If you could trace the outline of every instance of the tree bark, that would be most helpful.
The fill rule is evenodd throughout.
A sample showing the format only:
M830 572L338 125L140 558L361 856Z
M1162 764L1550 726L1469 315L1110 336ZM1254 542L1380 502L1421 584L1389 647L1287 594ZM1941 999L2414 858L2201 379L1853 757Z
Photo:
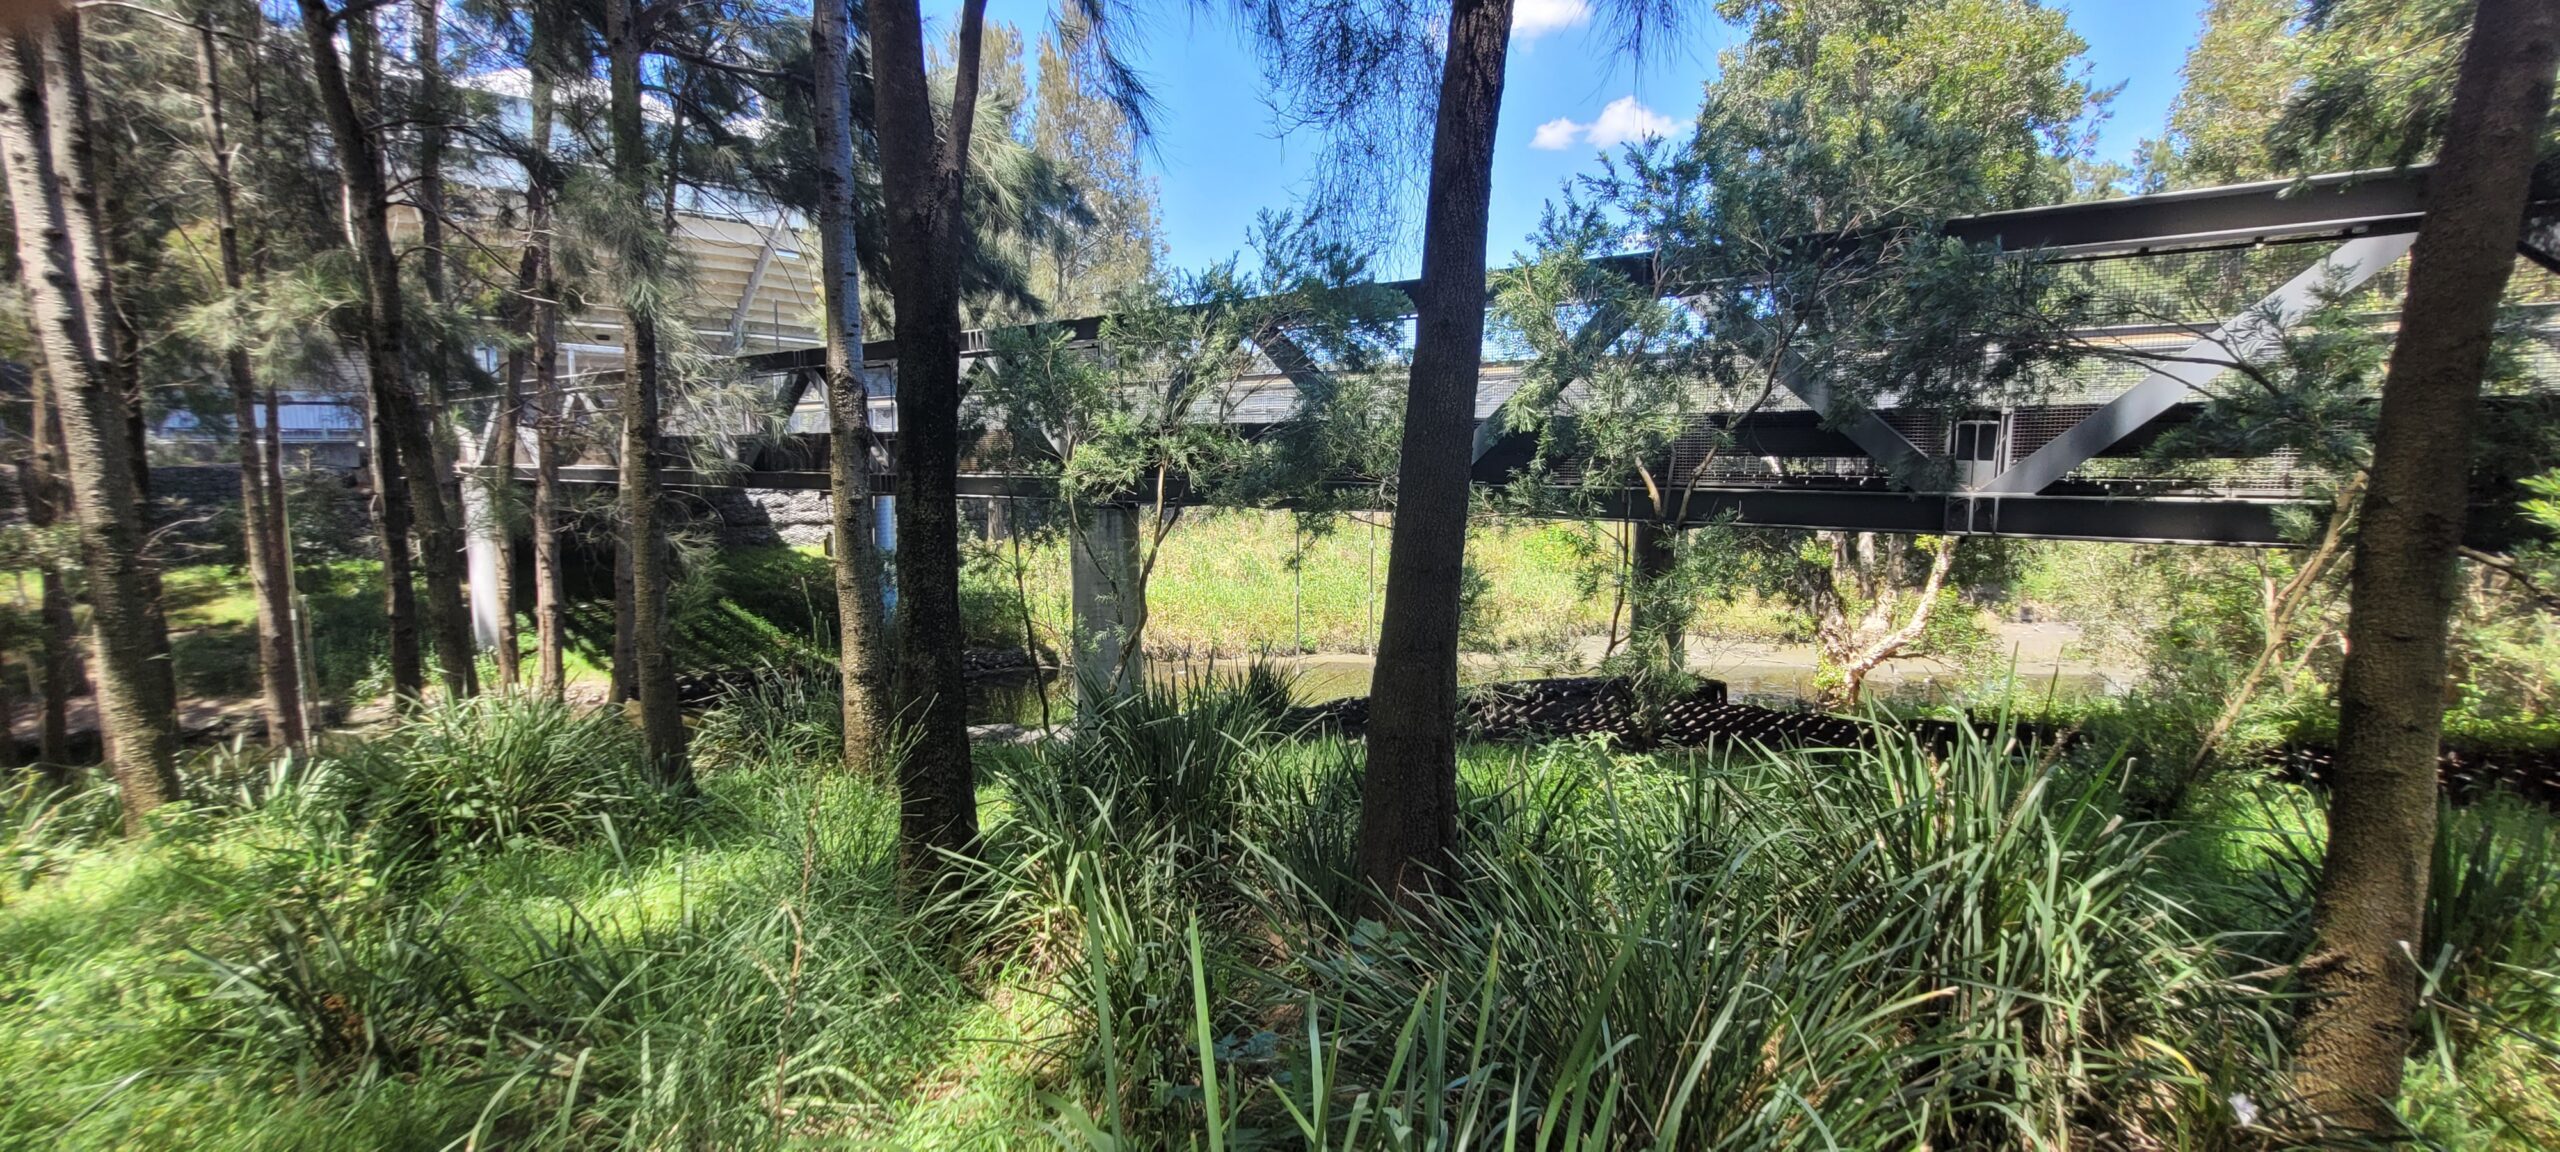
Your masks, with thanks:
M657 266L655 248L643 242L627 255L639 266L625 268L625 356L620 395L622 431L619 485L631 582L632 682L647 761L663 782L681 788L691 787L691 776L673 669L666 650L666 611L670 563L658 461L660 369L655 316L644 285L664 278L666 270ZM641 96L642 30L636 0L607 0L606 37L609 60L611 133L618 190L635 210L645 205L650 184Z
M263 709L269 745L298 749L304 742L297 651L292 638L290 582L278 564L274 547L273 502L267 489L267 471L258 419L258 394L247 349L235 341L224 355L225 377L232 393L243 517L244 557L257 610L256 623ZM202 125L209 154L218 251L225 286L235 309L246 288L220 74L220 59L212 16L208 11L197 18L197 41Z
M841 675L842 761L847 770L868 773L877 769L887 725L888 658L882 637L881 572L871 506L871 432L866 390L861 374L863 336L854 198L851 53L846 0L813 0L812 53L815 86L822 322L825 338L825 387L830 420L831 490Z
M529 243L536 256L537 270L531 334L536 401L536 478L532 517L537 657L536 685L538 694L554 701L564 699L566 623L559 544L559 472L562 461L564 403L558 372L560 289L553 252L553 208L557 178L551 162L556 112L557 6L534 5L528 56L530 114L527 213Z
M1835 569L1850 568L1857 572L1865 608L1861 622L1835 633L1826 625L1823 658L1840 680L1823 695L1827 706L1842 710L1857 708L1862 698L1864 680L1879 666L1901 655L1924 635L1956 557L1957 537L1943 537L1908 618L1897 628L1892 621L1901 596L1896 582L1907 546L1899 539L1878 558L1873 543L1862 545L1870 555L1854 559L1847 550L1848 533L1835 537ZM1828 599L1836 607L1841 600L1835 591Z
M309 735L314 678L309 655L307 610L299 598L292 543L290 503L283 469L280 388L271 381L263 391L265 422L262 460L264 467L262 490L267 502L266 535L260 545L266 550L268 569L277 579L277 592L283 599L287 643L294 653L299 722L306 740ZM261 67L263 39L251 44L244 71L251 155L263 155L267 139ZM263 284L268 268L268 229L254 228L249 232L252 280ZM252 21L263 27L261 10L252 5L249 10Z
M368 440L367 464L372 493L369 510L381 543L383 572L387 654L395 701L403 710L423 702L425 689L416 604L415 564L411 544L411 507L396 441L383 417L380 395L369 392L365 409Z
M429 422L410 381L402 286L388 223L388 199L379 147L366 120L360 116L334 43L338 19L325 0L298 0L316 96L325 111L337 152L350 239L362 266L367 311L364 343L370 387L383 439L397 450L376 468L387 480L378 496L385 504L386 554L406 549L390 539L394 510L414 520L421 553L421 623L435 650L443 687L449 698L471 694L475 674L467 613L462 602L463 548L458 525L440 484Z
M1416 312L1416 345L1409 382L1384 611L1380 624L1357 851L1360 871L1384 899L1396 903L1433 884L1455 844L1455 728L1460 598L1469 503L1469 468L1486 299L1486 238L1495 134L1506 66L1512 0L1453 0L1435 125Z
M133 321L138 311L126 297L130 289L115 270L139 265L132 243L137 230L124 224L134 216L134 178L118 170L126 150L117 148L98 149L89 144L93 167L86 178L93 193L89 202L103 256L83 288L90 294L92 316L104 325L104 368L116 409L116 422L128 446L127 459L137 519L144 527L143 544L149 563L145 629L155 652L149 668L163 681L160 689L174 701L176 692L158 557L149 555L154 545L151 479L141 365L142 341ZM78 111L83 137L93 137L95 129L89 119L84 90L83 105Z
M900 859L909 882L937 879L946 868L943 852L967 852L978 838L974 772L967 740L960 615L957 505L960 218L965 165L977 101L985 0L962 0L949 120L937 133L918 0L885 0L868 8L875 95L875 134L889 220L887 232L896 323L899 421L895 486L898 546L895 555L898 595L893 672L902 721L915 727L897 772L901 799Z
M483 461L480 482L488 485L489 530L498 556L492 590L497 628L494 666L498 687L511 693L520 686L521 650L516 621L513 573L513 514L516 491L515 470L523 405L522 379L528 362L528 351L520 347L510 353L501 383L487 459ZM521 260L515 299L519 336L529 336L534 321L528 299L539 283L538 253L529 245Z
M20 274L46 366L69 473L71 502L90 590L93 667L100 730L120 792L127 834L141 833L147 813L176 795L174 701L158 668L149 630L153 571L142 549L144 528L133 488L133 465L105 355L110 345L104 318L96 315L105 259L97 222L77 14L66 8L11 32L7 51L0 51L0 139L16 222Z
M68 788L77 782L69 761L67 707L77 676L77 634L69 577L50 548L43 551L39 569L37 684L41 699L38 727L38 763L51 787ZM68 466L62 457L59 422L51 397L53 386L40 363L31 374L30 448L23 486L29 524L40 531L56 526L70 502L64 481Z
M418 133L412 197L420 219L420 242L416 257L419 279L430 308L439 313L446 311L450 295L445 235L446 209L442 171L448 136L445 84L441 61L441 0L416 0L413 24L413 53L418 74L417 97L410 112ZM423 369L424 408L433 460L432 475L462 534L468 530L462 502L459 437L452 409L453 350L437 332L431 332L429 346L417 360ZM476 692L476 644L466 610L460 632L466 665ZM467 546L459 563L467 584ZM439 649L439 659L449 666L451 655Z
M2348 649L2340 684L2340 747L2332 789L2326 862L2315 899L2312 943L2301 972L2313 999L2302 1020L2297 1051L2299 1082L2309 1105L2341 1128L2389 1132L2410 1041L2432 843L2437 831L2436 769L2456 557L2464 530L2473 426L2498 306L2513 267L2538 143L2552 104L2555 61L2560 61L2560 8L2545 0L2482 0L2458 75L2444 146L2427 184L2428 209L2413 250L2408 288L2382 391L2366 500L2350 578Z

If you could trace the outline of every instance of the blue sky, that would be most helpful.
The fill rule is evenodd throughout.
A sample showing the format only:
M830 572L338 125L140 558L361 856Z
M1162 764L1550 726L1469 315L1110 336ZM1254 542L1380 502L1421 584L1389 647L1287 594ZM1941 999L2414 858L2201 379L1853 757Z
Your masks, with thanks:
M1606 35L1589 26L1587 0L1516 0L1514 35L1496 155L1489 253L1497 266L1522 249L1544 203L1574 174L1596 170L1599 144L1633 131L1686 128L1721 50L1736 32L1710 18L1693 23L1679 44L1664 44L1639 63L1613 55ZM1142 45L1136 61L1162 104L1151 165L1160 183L1164 237L1175 266L1197 267L1239 251L1258 212L1289 206L1317 150L1313 139L1278 137L1261 93L1258 70L1232 24L1215 14L1223 5L1151 4L1127 41ZM2140 139L2158 134L2179 82L2177 70L2200 28L2202 0L2061 0L2071 25L2088 43L2092 82L2124 85L2098 138L2101 157L2129 161ZM1050 0L990 0L989 15L1035 34L1046 23ZM1410 268L1389 267L1381 275L1409 275ZM956 5L928 1L928 6L954 12Z

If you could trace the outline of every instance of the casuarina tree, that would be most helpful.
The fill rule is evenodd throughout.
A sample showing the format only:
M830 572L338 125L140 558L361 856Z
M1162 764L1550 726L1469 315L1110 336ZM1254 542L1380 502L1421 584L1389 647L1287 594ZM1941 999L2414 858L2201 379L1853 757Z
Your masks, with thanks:
M2300 1081L2310 1105L2342 1127L2386 1132L2392 1124L2415 1013L2429 863L2436 827L2436 770L2455 565L2465 526L2472 438L2500 300L2512 271L2538 148L2545 141L2560 47L2560 9L2545 0L2484 0L2476 10L2411 261L2409 285L2384 382L2353 571L2326 862L2316 896L2312 943L2301 970L2312 997L2297 1040Z
M463 600L463 540L457 515L440 482L429 418L412 383L402 276L389 225L391 197L379 135L379 108L363 109L336 43L342 28L369 28L370 9L333 10L326 0L300 0L299 13L310 53L312 83L335 143L349 238L361 266L364 292L363 346L374 417L381 427L375 448L386 552L404 551L413 518L421 557L423 619L446 693L459 696L473 691L474 657ZM372 68L376 54L355 43L349 55L361 68Z
M108 271L99 229L78 14L68 7L17 13L0 50L0 139L13 211L22 289L26 292L67 463L70 503L88 579L99 725L121 795L127 832L141 832L145 814L176 794L174 708L166 676L159 673L151 630L156 574L144 552L140 504L133 489L133 462L104 361L109 342L102 314Z
M871 431L867 393L861 374L863 337L854 173L852 51L846 0L813 0L811 28L821 270L821 298L831 470L830 482L841 665L842 758L848 770L869 771L876 765L888 719L888 673L881 600L881 565L871 522Z

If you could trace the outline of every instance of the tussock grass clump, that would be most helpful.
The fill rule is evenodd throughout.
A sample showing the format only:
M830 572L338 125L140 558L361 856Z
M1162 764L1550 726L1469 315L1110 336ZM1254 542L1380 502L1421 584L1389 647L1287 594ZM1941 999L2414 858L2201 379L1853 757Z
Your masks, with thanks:
M1118 694L1096 683L1083 687L1070 738L1046 745L1035 760L1042 770L1025 783L1049 791L1049 810L1069 819L1084 817L1177 827L1197 837L1214 837L1234 826L1245 782L1241 773L1259 749L1278 742L1291 698L1287 677L1258 661L1236 676L1209 675L1176 683L1146 682Z
M2117 818L2113 774L2023 759L1998 738L1964 737L1942 754L1894 733L1867 750L1637 757L1589 743L1472 751L1463 774L1462 850L1435 896L1381 920L1346 871L1359 753L1337 742L1281 742L1245 718L1223 802L1167 821L1126 790L1093 785L1094 757L1130 756L1140 779L1159 746L1104 743L1019 764L1007 780L1014 819L1001 842L1023 850L992 863L994 924L1055 970L1082 1023L1077 1092L1060 1098L1056 1133L1077 1142L1144 1147L1215 1129L1225 1141L1278 1130L1311 1147L1783 1147L1846 1144L2046 1145L2101 1131L2126 1140L2233 1129L2232 1096L2271 1098L2273 999L2230 978L2215 940L2159 886L2152 853L2159 831Z
M350 821L392 857L572 844L595 838L623 842L666 819L677 802L642 769L637 732L618 711L579 708L529 695L488 695L430 705L386 735L340 749L314 769L319 793L344 809Z
M2120 765L2085 753L2050 759L1996 735L1930 743L1884 725L1868 749L1635 754L1584 741L1462 750L1458 851L1435 894L1381 915L1351 868L1364 748L1276 729L1287 695L1271 676L1201 680L1088 707L1057 741L983 749L985 833L965 882L924 894L898 888L892 786L836 767L832 685L782 672L731 695L702 722L702 797L678 804L633 786L623 719L506 699L436 710L308 758L207 757L146 840L113 837L111 795L12 804L10 834L33 860L0 907L0 1147L1177 1147L1354 1149L2283 1148L2286 985L2321 841L2308 792L2265 783L2259 817L2189 811L2158 825L2127 818ZM2553 1131L2550 956L2560 938L2560 820L2503 802L2451 812L2431 898L2429 1024L2413 1075L2412 1118L2448 1148L2530 1147Z
M700 768L719 769L823 763L840 757L843 737L842 678L835 666L805 659L764 666L751 679L724 689L716 706L704 715L691 744Z
M624 722L614 713L567 714L513 700L423 716L371 741L239 779L231 800L197 804L144 841L95 843L0 909L0 940L12 956L0 994L0 1147L738 1147L896 1131L907 1092L989 1024L940 941L899 902L893 878L896 801L879 784L796 763L706 774L703 797L682 807L623 808L609 754ZM430 801L501 796L617 814L610 825L494 823L416 815ZM459 780L471 763L509 774L557 771L556 790L511 790ZM374 842L389 827L430 830L449 851L397 854Z

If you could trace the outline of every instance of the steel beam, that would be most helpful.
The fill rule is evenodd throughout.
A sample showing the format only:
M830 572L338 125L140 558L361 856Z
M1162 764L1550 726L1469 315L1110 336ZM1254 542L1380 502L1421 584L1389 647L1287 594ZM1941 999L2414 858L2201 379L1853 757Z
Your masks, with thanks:
M2412 233L2423 214L2427 166L2402 169L2377 169L2292 180L2278 180L2017 210L1955 219L1944 226L1945 234L1971 242L1995 244L2005 251L2084 256L2214 244L2251 243L2324 236L2355 236Z
M2301 502L2276 499L2144 496L2027 495L1998 500L1848 487L1725 486L1696 489L1684 527L1721 523L1742 527L2261 547L2291 547L2279 528L2279 511ZM959 478L959 496L996 499L1047 499L1054 496L1054 481L1046 477L971 475ZM1559 518L1653 521L1648 497L1639 489L1604 494L1595 505L1577 504L1569 514L1558 500ZM738 486L752 489L825 491L828 476L821 472L752 472L737 478ZM610 487L617 481L615 468L586 464L561 469L563 483ZM687 471L670 469L664 480L671 489L721 486Z
M1987 496L2037 493L2181 403L2192 401L2204 386L2240 362L2262 355L2279 345L2285 328L2299 322L2317 303L2324 290L2357 287L2407 252L2414 240L2413 233L2360 238L2345 243L2250 308L2164 360L2137 383L2020 462L1999 473L1976 491Z
M1931 457L1870 409L1842 420L1835 406L1837 402L1826 382L1792 370L1782 373L1782 384L1823 418L1824 425L1845 436L1884 468L1887 475L1903 482L1926 471Z
M1473 433L1470 458L1473 479L1479 483L1499 483L1528 462L1537 433L1509 428L1500 409L1477 422ZM1572 338L1577 350L1589 350L1609 344L1624 334L1632 319L1623 309L1604 305L1587 318ZM1622 267L1617 270L1624 274L1632 270Z
M778 248L777 241L771 233L766 233L727 326L727 353L734 356L744 347L745 327L751 314L752 307Z

